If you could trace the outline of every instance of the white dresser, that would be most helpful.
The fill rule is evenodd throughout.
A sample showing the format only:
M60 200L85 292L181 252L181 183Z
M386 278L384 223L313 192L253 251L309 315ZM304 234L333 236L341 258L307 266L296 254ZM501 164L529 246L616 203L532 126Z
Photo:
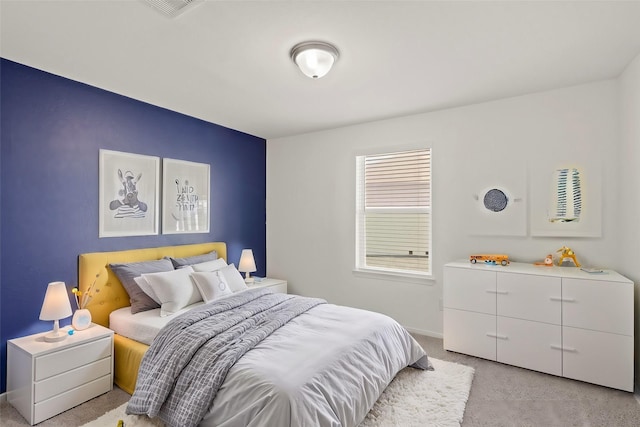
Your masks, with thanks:
M32 425L36 424L112 389L113 385L113 331L93 323L88 329L76 332L62 341L56 342L45 342L43 338L48 332L10 340L7 343L8 363L7 392L8 400L25 418Z
M634 283L614 271L606 270L604 274L591 274L574 267L551 267L520 263L512 263L508 266L473 265L465 261L446 264L444 270L444 349L526 368L632 392L634 376Z

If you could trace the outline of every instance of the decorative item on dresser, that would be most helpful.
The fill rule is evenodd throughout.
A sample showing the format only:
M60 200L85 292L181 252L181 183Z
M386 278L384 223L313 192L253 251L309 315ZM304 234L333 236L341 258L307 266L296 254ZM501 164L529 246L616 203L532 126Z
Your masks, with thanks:
M508 269L498 269L478 264L473 266L467 262L452 262L444 266L444 345L445 349L534 370L632 392L634 375L634 284L625 277L611 270L604 270L603 274L593 275L576 268L556 267L540 267L523 263L511 263Z
M70 334L65 330L68 339L54 343L45 342L43 333L10 340L7 343L7 399L32 426L108 391L113 389L113 331L101 326L93 324L85 330Z

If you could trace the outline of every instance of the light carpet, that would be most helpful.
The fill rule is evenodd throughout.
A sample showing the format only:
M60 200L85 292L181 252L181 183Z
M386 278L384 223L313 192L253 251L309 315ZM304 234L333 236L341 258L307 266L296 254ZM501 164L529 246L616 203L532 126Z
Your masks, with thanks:
M459 426L462 421L474 373L474 368L454 363L430 358L434 367L434 371L424 371L412 368L404 368L385 390L359 427L427 427L436 426L440 427ZM134 427L165 426L162 422L143 416L125 415L126 403L81 427L116 427L119 420L124 420L124 427Z

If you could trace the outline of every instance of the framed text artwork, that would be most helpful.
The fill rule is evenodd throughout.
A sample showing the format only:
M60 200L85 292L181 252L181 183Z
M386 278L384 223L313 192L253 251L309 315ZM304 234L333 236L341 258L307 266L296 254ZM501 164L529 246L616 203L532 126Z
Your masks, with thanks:
M163 162L163 185L162 234L197 233L208 233L210 229L210 208L209 204L210 190L210 165L206 164L165 158Z
M158 234L159 210L160 158L156 157L101 149L99 153L99 237L108 237L150 235Z

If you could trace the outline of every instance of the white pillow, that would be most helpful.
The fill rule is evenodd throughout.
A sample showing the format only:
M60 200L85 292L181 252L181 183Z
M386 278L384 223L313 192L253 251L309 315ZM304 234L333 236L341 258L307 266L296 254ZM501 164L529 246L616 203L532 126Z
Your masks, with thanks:
M214 272L195 272L190 275L192 277L205 302L208 303L227 295L231 295L232 292L225 278L218 270Z
M155 294L160 301L161 307L160 317L163 317L174 313L187 306L197 302L202 301L202 296L189 276L194 272L191 266L179 269L166 272L143 274L142 276L149 284Z
M223 258L219 258L214 260L191 265L194 271L199 272L211 272L216 271L222 268L227 266L227 264Z
M222 268L219 270L222 274L226 280L226 281L232 292L237 292L242 291L248 289L248 288L241 274L236 268L233 263L227 266Z
M154 292L149 283L144 277L140 276L136 277L134 277L134 279L135 283L139 286L142 291L151 298L159 305L161 305L161 303L159 299Z

